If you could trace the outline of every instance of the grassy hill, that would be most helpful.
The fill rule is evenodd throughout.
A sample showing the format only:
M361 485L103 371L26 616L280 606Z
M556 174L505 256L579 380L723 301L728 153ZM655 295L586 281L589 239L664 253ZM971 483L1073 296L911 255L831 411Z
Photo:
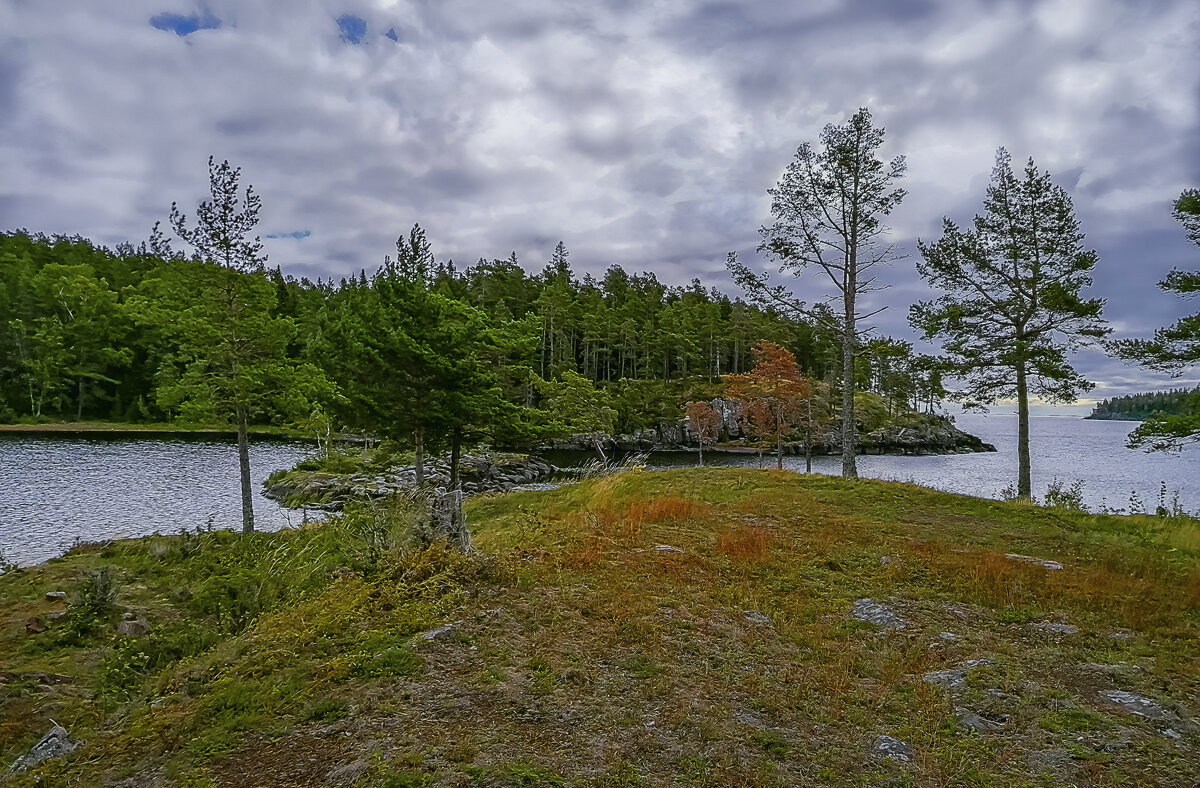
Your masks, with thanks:
M944 494L908 485L737 469L691 469L665 472L629 472L555 490L480 497L467 505L477 550L471 555L407 546L408 508L356 509L325 526L244 539L224 532L152 537L76 551L40 567L1 577L0 752L8 765L58 721L82 745L11 780L13 785L230 786L785 786L868 785L911 786L1190 785L1200 771L1200 530L1195 520L1090 515ZM867 597L894 616L891 629L851 617ZM113 628L127 616L145 635L118 636ZM45 598L56 589L70 593L66 602ZM1019 556L1060 562L1056 570Z

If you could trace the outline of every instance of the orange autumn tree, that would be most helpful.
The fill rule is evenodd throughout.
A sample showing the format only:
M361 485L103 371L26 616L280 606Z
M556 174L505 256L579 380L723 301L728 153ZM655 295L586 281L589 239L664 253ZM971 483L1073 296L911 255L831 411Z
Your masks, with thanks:
M719 436L722 424L721 416L713 405L707 402L692 401L685 404L685 414L689 428L699 444L699 465L703 467L703 450L705 445L710 445L716 442Z
M742 424L756 440L773 442L776 447L777 467L781 469L784 439L799 425L805 413L803 401L812 394L812 385L802 374L794 355L780 345L764 340L757 343L751 351L756 366L748 373L725 375L726 395L741 402Z

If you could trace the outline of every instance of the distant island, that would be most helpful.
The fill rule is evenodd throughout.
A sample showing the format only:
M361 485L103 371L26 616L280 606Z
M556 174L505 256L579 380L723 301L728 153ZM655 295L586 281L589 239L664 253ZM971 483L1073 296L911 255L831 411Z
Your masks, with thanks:
M1183 388L1167 391L1132 394L1105 400L1097 404L1085 419L1141 421L1155 413L1163 413L1169 415L1182 415L1185 411L1186 399L1194 390Z

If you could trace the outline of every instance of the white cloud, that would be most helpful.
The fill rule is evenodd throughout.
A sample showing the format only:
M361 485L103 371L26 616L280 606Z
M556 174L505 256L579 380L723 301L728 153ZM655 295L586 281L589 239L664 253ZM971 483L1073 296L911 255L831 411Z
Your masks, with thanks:
M190 2L18 2L0 4L0 146L0 226L84 234L103 242L140 240L175 199L188 208L206 193L204 163L210 154L238 163L264 199L262 234L311 230L308 239L270 239L267 249L286 270L343 274L374 266L414 220L426 225L439 252L463 262L516 250L530 267L540 267L556 240L565 239L577 266L597 272L613 262L655 270L669 283L718 272L727 249L752 253L768 204L765 193L798 146L866 102L888 132L887 155L907 154L909 198L892 219L901 246L935 232L944 213L963 221L978 209L998 145L1072 180L1084 231L1102 253L1096 281L1116 319L1135 325L1139 311L1161 317L1181 310L1153 287L1164 271L1192 253L1168 217L1170 197L1200 181L1200 77L1194 65L1200 37L1200 6L1184 0L1138 4L1066 0L925 5L866 0L857 3L541 2L429 4L367 0L254 3L214 0L205 5L224 25L181 37L148 24L156 13L195 13ZM340 41L335 18L358 15L368 26L360 46ZM917 293L910 261L890 272L896 295ZM885 320L886 331L904 331L902 303ZM1136 233L1138 269L1126 267Z

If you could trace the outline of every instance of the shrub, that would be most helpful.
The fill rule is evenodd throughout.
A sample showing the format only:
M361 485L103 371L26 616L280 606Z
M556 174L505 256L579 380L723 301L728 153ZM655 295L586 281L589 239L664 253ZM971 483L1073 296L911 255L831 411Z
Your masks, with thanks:
M1048 487L1043 502L1044 506L1066 511L1086 512L1087 509L1083 502L1083 490L1084 484L1082 480L1077 480L1068 486L1061 480L1054 478Z
M323 721L330 722L345 718L349 712L349 706L347 702L340 699L326 698L315 702L309 710L309 719L316 721Z

